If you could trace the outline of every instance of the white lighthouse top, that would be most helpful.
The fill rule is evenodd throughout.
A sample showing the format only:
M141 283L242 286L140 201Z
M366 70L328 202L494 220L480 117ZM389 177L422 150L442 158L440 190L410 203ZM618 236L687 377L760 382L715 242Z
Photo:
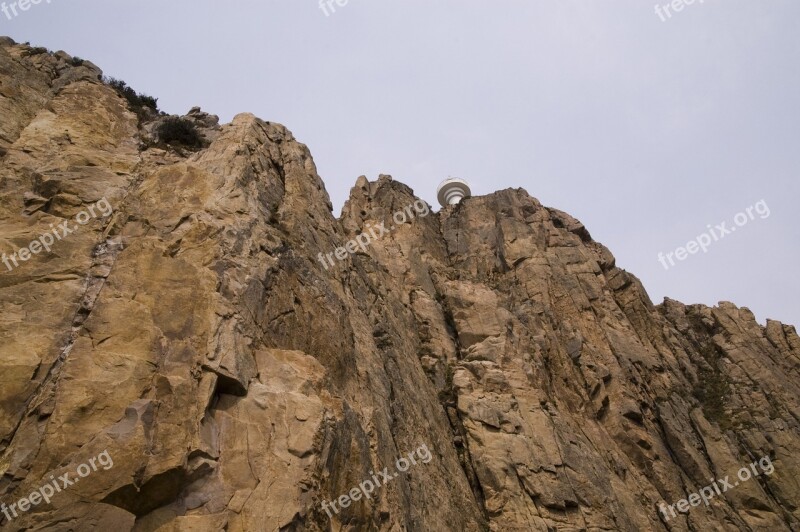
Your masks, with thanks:
M437 198L439 202L443 207L459 203L462 199L471 195L471 191L467 182L461 179L455 178L448 178L441 183L437 190Z

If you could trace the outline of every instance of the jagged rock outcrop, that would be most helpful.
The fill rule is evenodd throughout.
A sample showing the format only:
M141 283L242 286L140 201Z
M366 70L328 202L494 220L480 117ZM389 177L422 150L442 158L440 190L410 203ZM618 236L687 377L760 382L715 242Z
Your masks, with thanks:
M40 53L5 39L0 42L0 250L11 255L65 222L75 230L12 268L0 265L0 502L10 505L106 450L114 462L9 520L0 514L1 530L236 531L315 530L800 530L799 338L794 328L771 320L763 328L748 310L725 302L715 309L668 300L655 307L636 277L616 267L613 255L570 215L544 206L521 189L496 192L432 213L403 185L384 175L374 182L359 178L338 220L309 152L285 127L243 113L225 126L195 108L190 115L211 145L194 153L148 146L149 130L89 62L75 67L67 54ZM674 517L659 510L765 456L775 468ZM422 445L430 449L430 461L416 463L371 494L331 512L322 503L338 499ZM362 248L325 263L325 255L384 222L387 231ZM414 204L401 224L392 215ZM85 226L74 221L96 206Z

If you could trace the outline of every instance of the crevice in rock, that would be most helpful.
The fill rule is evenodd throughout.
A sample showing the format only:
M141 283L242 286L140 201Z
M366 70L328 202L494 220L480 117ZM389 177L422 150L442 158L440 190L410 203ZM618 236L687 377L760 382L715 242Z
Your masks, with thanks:
M482 486L478 477L474 470L473 463L469 447L469 438L461 415L457 407L457 395L454 389L452 380L453 370L451 363L446 362L446 388L439 393L439 400L450 426L453 437L453 444L463 471L486 522L491 522ZM444 297L439 296L438 291L436 297L442 312L448 332L455 348L456 360L462 360L461 354L462 350L458 338L457 327L452 312Z
M25 419L32 416L38 416L37 411L42 405L48 402L46 390L57 385L61 373L61 369L73 347L86 320L90 314L122 247L113 244L109 247L105 242L97 245L92 255L94 260L85 279L85 288L80 304L73 317L70 331L67 341L54 361L48 368L40 364L35 373L33 379L41 381L37 388L32 392L14 429L7 438L1 442L5 459L5 452L9 450L16 434ZM109 264L105 273L98 276L93 273L97 268L105 264ZM103 252L97 252L102 248Z

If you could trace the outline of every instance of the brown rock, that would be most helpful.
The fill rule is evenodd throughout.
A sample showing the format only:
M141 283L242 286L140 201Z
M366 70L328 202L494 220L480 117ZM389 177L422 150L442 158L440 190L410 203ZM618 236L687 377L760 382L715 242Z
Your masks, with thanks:
M375 183L359 177L339 220L332 216L330 201L307 148L284 127L245 114L220 127L214 117L194 108L189 114L211 143L194 155L147 147L148 128L113 90L97 81L94 67L71 67L68 55L33 53L30 47L0 39L0 222L2 251L9 255L105 198L113 208L10 271L0 266L0 492L7 506L107 449L114 464L1 525L4 530L52 529L137 531L274 530L797 530L800 524L798 473L800 338L793 327L772 321L761 327L748 310L724 302L713 308L667 300L654 307L637 277L616 267L613 255L570 215L542 205L523 190L505 190L432 213L423 211L333 266L317 260L408 205L422 205L408 187L383 175ZM658 507L674 503L766 456L775 468L667 521ZM339 499L386 468L397 476L346 506ZM397 472L396 459L425 446L431 459Z

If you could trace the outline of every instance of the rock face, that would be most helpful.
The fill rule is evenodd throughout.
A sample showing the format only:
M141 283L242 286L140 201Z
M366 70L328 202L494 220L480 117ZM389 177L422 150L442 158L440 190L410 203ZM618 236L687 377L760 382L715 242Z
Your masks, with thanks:
M715 308L669 301L654 306L636 277L616 267L614 258L575 218L542 205L520 188L474 198L433 213L405 186L384 175L372 183L360 177L338 220L308 150L285 128L244 113L225 126L196 108L188 118L207 128L208 147L193 153L147 146L147 127L89 63L75 67L65 53L49 54L3 39L0 50L0 250L18 261L0 265L0 488L1 530L230 531L347 530L800 530L800 338L793 327L772 321L761 327L748 310L726 302ZM738 484L713 494L709 504L677 504L718 479ZM67 473L77 481L37 504L32 492ZM66 223L74 230L35 253L30 243ZM353 253L334 251L364 232L376 237ZM80 468L106 451L114 466L94 468L84 479ZM403 471L397 459L424 448L415 461Z

